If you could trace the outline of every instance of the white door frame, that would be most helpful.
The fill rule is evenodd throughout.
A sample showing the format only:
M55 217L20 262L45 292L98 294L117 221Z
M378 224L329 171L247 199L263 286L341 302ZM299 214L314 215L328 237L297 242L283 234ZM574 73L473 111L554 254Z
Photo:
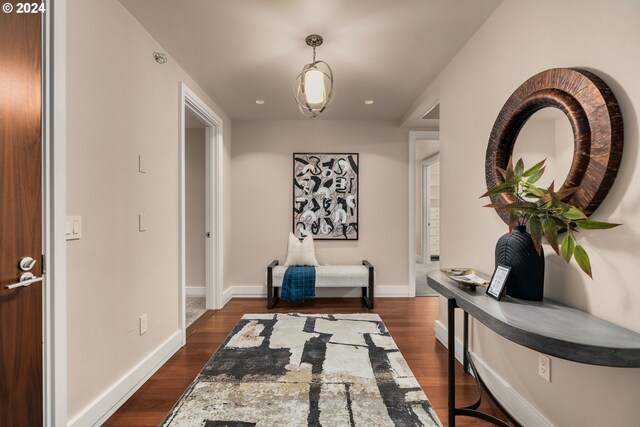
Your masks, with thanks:
M423 246L422 251L422 259L423 263L431 262L430 235L430 225L431 193L430 172L429 167L439 161L439 153L426 159L422 163L422 203L422 228L422 242Z
M67 271L65 223L66 219L66 21L66 0L45 0L42 33L43 41L42 106L43 176L43 205L44 213L43 236L43 248L45 257L43 291L43 426L66 426L67 419Z
M408 197L409 201L408 243L408 265L409 287L409 297L415 297L415 252L416 214L416 141L429 140L440 140L439 131L409 131L409 151L408 155L409 159L408 185L409 191Z
M186 342L186 235L185 196L185 109L192 111L206 127L205 135L206 137L205 152L207 168L206 173L206 201L205 205L206 231L211 232L210 237L207 241L205 254L206 258L206 293L207 309L217 309L222 307L222 293L223 277L222 273L223 259L223 231L222 222L223 208L222 157L223 135L223 120L182 81L179 85L179 219L179 323L182 334L183 346Z

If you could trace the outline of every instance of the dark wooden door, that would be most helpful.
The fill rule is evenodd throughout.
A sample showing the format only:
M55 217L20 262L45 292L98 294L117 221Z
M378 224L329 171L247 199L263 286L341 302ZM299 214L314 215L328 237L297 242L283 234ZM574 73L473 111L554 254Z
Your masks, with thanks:
M37 261L30 271L36 278L42 276L42 198L41 75L41 14L19 14L0 12L0 426L40 426L43 421L43 408L42 281L10 289L10 285L20 282L20 276L25 273L18 264L23 257L30 257Z

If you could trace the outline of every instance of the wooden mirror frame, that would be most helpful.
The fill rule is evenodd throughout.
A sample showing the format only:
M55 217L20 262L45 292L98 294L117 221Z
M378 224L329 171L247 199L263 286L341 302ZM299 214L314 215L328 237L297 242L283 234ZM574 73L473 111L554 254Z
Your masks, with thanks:
M540 72L526 81L514 91L501 110L492 129L486 153L485 172L487 189L505 181L496 168L506 168L520 131L528 119L537 111L546 107L558 108L566 114L572 126L574 137L574 152L571 168L561 188L579 188L576 192L564 201L575 205L589 217L601 203L614 183L620 164L623 148L623 123L621 113L616 99L608 85L592 73L579 69L557 68ZM502 194L491 198L492 202L497 203L513 202L512 197ZM504 210L496 210L503 220L508 224L508 212Z

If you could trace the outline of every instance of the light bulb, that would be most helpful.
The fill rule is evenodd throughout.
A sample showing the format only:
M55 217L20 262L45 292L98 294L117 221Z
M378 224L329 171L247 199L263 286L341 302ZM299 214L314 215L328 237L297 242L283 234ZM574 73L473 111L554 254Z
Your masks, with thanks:
M324 75L322 71L314 68L305 73L305 97L308 104L323 104L326 98L326 93L324 81Z

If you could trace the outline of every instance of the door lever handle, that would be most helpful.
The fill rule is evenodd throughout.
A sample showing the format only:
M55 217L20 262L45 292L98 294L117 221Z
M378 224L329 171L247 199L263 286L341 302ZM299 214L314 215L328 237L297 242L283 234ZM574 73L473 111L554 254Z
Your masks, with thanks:
M30 286L31 284L36 283L42 281L44 277L34 277L32 273L25 273L20 276L20 281L17 283L9 285L5 285L5 289L9 290L18 288Z

